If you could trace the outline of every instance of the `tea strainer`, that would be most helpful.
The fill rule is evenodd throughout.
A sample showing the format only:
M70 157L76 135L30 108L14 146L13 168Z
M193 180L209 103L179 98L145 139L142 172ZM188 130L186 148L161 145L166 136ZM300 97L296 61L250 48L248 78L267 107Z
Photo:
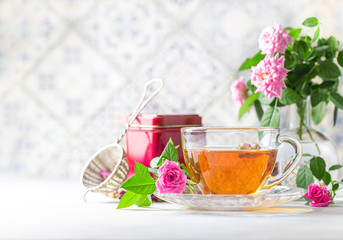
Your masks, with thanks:
M126 179L129 171L128 161L124 150L120 143L130 126L136 118L137 116L143 109L163 88L163 80L159 78L152 78L145 86L143 95L135 109L131 115L124 129L117 139L115 143L107 145L99 150L89 159L82 172L81 177L81 182L85 188L85 192L83 196L84 201L86 201L86 196L89 191L103 193L109 193L117 191ZM105 180L100 173L102 171L112 172ZM158 84L156 89L150 93L148 93L148 88L154 84Z

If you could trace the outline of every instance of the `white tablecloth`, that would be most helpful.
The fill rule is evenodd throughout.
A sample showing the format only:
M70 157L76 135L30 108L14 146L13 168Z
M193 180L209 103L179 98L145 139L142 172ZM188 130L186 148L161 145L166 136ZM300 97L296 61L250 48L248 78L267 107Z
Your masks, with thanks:
M262 210L249 212L224 212L191 210L175 205L167 203L154 203L152 207L145 209L133 208L121 210L116 209L118 203L101 195L90 193L87 204L83 202L81 185L77 182L42 180L14 180L14 178L0 178L0 239L343 239L343 204L342 191L334 205L324 208L312 208L304 205L303 201L298 201L283 205Z

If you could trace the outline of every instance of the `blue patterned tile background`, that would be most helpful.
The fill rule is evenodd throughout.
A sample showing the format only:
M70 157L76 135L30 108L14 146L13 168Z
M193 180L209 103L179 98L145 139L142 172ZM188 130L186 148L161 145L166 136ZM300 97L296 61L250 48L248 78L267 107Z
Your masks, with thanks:
M316 0L290 1L266 0L262 1L246 0L57 0L0 0L0 174L16 174L32 176L77 178L88 157L100 147L115 140L125 124L125 117L134 109L145 83L154 76L162 77L165 81L165 90L147 107L146 112L165 113L201 113L205 125L248 126L259 124L253 111L239 122L237 116L238 108L232 102L229 89L231 82L239 77L237 69L242 61L257 51L257 40L261 30L277 21L284 25L300 26L304 19L311 16L317 16L322 24L321 28L325 37L332 35L343 41L343 2L338 0ZM334 141L342 159L343 153L343 113L339 111L338 126L332 128L332 106L328 115L318 128Z

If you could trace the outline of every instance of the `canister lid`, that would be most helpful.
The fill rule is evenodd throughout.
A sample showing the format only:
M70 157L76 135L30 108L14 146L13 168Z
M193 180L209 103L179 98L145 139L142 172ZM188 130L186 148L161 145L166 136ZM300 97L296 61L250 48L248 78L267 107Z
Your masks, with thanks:
M148 126L154 127L158 126L179 127L190 125L201 125L202 121L202 117L196 114L162 114L142 113L144 114L139 114L136 119L132 124L132 127L139 126L145 126L150 127ZM128 115L126 119L128 120L131 114L129 115Z

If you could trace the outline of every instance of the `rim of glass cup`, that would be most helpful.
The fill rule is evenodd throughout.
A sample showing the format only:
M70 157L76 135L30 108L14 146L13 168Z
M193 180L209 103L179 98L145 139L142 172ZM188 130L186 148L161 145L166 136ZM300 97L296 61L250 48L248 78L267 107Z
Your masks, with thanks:
M185 127L180 129L182 130L180 131L185 132L192 132L208 130L220 131L221 130L267 130L278 131L281 129L277 127Z

